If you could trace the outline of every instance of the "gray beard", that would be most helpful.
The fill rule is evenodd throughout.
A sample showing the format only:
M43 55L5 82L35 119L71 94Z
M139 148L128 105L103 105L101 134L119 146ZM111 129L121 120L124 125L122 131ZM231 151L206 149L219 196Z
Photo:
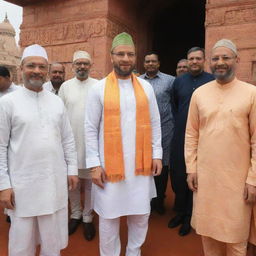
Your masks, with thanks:
M76 77L82 79L84 79L88 77L89 71L76 71Z

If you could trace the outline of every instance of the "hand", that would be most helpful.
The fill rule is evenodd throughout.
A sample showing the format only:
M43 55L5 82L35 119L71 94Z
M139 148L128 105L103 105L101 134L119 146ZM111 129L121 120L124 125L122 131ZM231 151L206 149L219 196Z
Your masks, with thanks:
M189 189L193 191L194 192L196 192L198 187L197 173L189 173L187 176L187 182Z
M246 202L247 203L248 203L252 204L256 202L256 187L252 185L248 184L245 184L244 194L244 198Z
M153 159L152 164L152 175L155 176L159 176L161 174L162 168L162 160L160 159Z
M79 179L77 175L68 175L68 190L75 190L79 182Z
M105 175L103 168L100 166L96 166L98 167L94 167L91 169L92 181L92 182L103 189L104 189Z
M4 208L11 209L13 210L15 206L14 194L13 189L8 189L0 191L0 206L1 204Z

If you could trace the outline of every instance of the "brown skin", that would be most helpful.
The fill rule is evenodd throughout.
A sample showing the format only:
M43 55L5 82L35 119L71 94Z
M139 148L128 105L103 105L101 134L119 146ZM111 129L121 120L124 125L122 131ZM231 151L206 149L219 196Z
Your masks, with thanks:
M146 73L150 78L154 78L159 70L160 64L159 59L158 61L158 56L154 54L150 54L152 55L146 55L145 58L144 62L144 66Z
M10 77L6 77L0 76L0 92L3 92L7 90L10 86L12 82L11 81Z
M210 62L210 67L212 71L212 72L216 77L217 82L221 84L225 84L231 82L235 77L235 75L236 67L239 62L239 57L237 57L233 51L225 47L216 47L212 52ZM217 60L214 59L216 58Z
M188 62L186 61L180 61L180 63L179 61L177 65L176 72L177 76L179 76L183 74L188 72Z
M188 61L188 69L190 73L194 76L196 76L200 74L204 69L205 59L202 51L193 51L195 52L191 52L187 57Z
M28 57L24 59L21 66L21 70L24 83L24 86L28 89L33 91L38 92L42 91L42 86L45 81L46 81L46 77L48 72L48 63L46 59L42 57L32 56L33 57Z
M120 45L116 47L115 47L112 52L110 56L111 60L111 62L113 65L115 73L118 79L129 79L131 76L131 74L135 67L136 61L135 49L134 46L124 45ZM125 55L121 57L117 55L120 53L122 53ZM135 56L130 57L129 58L128 54L132 54Z
M61 85L65 80L65 70L63 65L59 63L55 63L51 65L49 72L49 77L52 84L54 88L54 89L58 91Z
M75 73L77 79L81 81L88 79L90 69L92 65L92 64L89 59L83 58L79 58L81 59L77 59L74 63L73 61L73 70Z

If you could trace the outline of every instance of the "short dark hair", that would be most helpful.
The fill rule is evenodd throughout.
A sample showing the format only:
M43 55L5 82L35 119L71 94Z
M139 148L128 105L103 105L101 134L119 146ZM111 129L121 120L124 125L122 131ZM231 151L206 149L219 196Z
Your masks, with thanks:
M7 67L3 66L0 66L0 76L5 77L9 77L10 79L10 73Z
M200 51L203 53L203 57L205 58L205 49L200 47L192 47L192 48L188 50L187 55L188 56L191 52Z
M156 55L158 59L159 62L159 57L158 53L154 51L149 51L151 52L146 53L144 57L144 60L146 56L151 55Z
M57 65L61 65L63 69L64 73L65 71L65 67L62 63L58 62L54 62L50 64L49 67L49 71L51 71L52 66Z

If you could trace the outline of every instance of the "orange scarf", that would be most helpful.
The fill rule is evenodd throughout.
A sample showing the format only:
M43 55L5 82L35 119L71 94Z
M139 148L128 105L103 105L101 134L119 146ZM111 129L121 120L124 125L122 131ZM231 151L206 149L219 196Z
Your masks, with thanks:
M120 91L117 79L113 70L106 78L106 82L104 96L104 147L105 169L106 179L111 182L117 182L125 179L125 175L123 155L120 109ZM144 175L146 176L151 175L152 166L152 153L151 128L150 113L148 99L143 89L136 76L133 73L131 76L133 85L136 102L136 164L135 175Z

